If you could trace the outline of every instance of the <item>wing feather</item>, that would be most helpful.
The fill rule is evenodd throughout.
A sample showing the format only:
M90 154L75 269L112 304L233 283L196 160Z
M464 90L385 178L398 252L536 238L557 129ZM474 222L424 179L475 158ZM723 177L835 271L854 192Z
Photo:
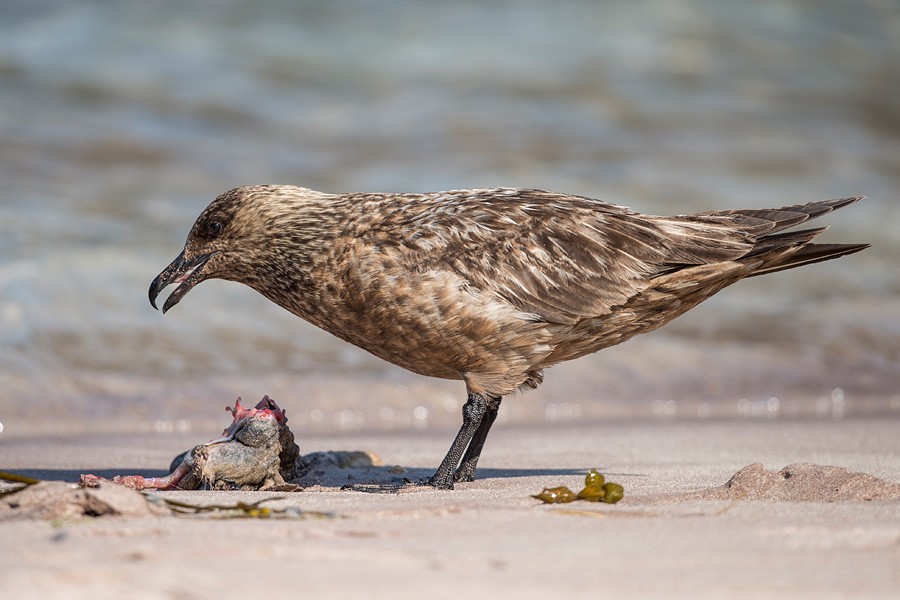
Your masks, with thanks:
M384 231L372 230L382 247L392 247L408 265L421 271L449 271L466 284L492 294L533 317L552 323L573 324L583 319L602 317L654 285L653 278L697 265L729 264L749 254L762 240L780 241L771 235L859 199L844 199L773 209L726 210L670 217L644 216L629 209L585 197L557 194L540 190L499 188L455 191L403 196L406 201L396 206L385 221ZM406 231L405 239L389 240L385 232L395 232Z
M618 206L583 197L560 195L542 191L498 189L416 196L416 202L430 204L427 210L409 210L407 226L419 234L402 245L412 251L406 258L420 270L449 270L470 285L493 294L524 312L551 323L572 324L584 318L604 316L646 288L654 276L671 267L672 260L690 265L706 263L713 248L716 260L722 253L730 257L746 252L753 245L723 226L710 230L708 241L689 251L683 248L694 246L698 227L688 222L657 220Z

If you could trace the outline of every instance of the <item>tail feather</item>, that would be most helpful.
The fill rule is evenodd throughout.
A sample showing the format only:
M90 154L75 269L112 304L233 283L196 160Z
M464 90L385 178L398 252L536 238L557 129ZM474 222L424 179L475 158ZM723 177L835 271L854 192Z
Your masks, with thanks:
M766 233L773 234L814 218L821 216L863 199L863 196L850 197L783 207L775 209L736 209L720 211L712 211L699 214L713 216L734 216L746 218L751 226L758 227L759 221L771 223L771 227Z
M780 250L803 246L810 242L821 233L828 229L827 227L820 227L798 231L781 233L764 236L758 240L753 248L745 257L759 256L773 250Z
M748 277L766 274L849 255L867 248L869 244L812 244L812 240L828 228L822 227L790 232L783 232L788 228L862 200L864 196L849 197L771 209L739 209L701 213L705 216L730 218L736 221L734 225L758 236L752 250L745 254L741 261L754 262L759 265Z
M870 244L816 244L806 243L796 251L779 260L764 262L762 266L746 277L751 277L766 274L833 259L855 253L870 247Z

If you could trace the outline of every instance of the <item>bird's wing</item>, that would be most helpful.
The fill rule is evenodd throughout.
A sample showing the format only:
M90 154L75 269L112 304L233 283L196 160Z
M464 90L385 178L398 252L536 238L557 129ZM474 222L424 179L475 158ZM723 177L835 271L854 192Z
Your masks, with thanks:
M417 212L414 223L407 223L407 238L399 242L406 250L406 259L419 270L450 270L473 287L493 293L536 319L569 325L587 317L604 316L648 287L653 277L685 266L728 260L744 255L753 245L746 232L734 230L732 216L702 216L692 219L647 217L626 209L586 198L560 195L536 190L502 190L472 190L468 196L446 196L429 210Z

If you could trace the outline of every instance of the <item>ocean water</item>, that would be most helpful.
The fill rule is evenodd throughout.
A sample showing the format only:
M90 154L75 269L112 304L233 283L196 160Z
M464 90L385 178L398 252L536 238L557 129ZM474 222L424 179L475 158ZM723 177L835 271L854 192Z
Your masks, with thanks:
M536 187L593 196L656 214L738 207L765 207L860 194L869 198L821 221L834 226L822 240L874 244L860 255L740 283L658 332L549 371L542 389L505 400L500 419L519 424L605 418L842 418L864 413L900 418L900 5L890 0L728 3L651 0L624 3L560 2L202 2L0 2L0 419L4 434L221 428L233 397L274 396L299 426L322 431L372 429L417 430L455 426L464 393L462 383L423 379L388 365L311 327L238 284L206 281L165 317L150 307L145 294L152 278L179 252L194 217L221 191L250 183L289 183L330 191L415 191L488 186Z

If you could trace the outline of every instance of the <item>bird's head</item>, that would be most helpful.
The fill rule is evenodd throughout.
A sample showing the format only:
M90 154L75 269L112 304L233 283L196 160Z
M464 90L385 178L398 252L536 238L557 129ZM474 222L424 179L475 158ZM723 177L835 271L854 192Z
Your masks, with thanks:
M306 220L315 218L315 200L328 197L318 192L291 186L265 186L238 187L217 197L197 218L189 233L183 250L152 282L149 289L150 304L156 309L156 299L164 288L173 283L180 284L166 300L162 308L163 314L174 306L195 286L204 280L216 278L238 281L253 286L277 261L273 257L282 251L283 241L286 236L295 241L300 237L295 233L285 236L285 232L297 231L293 224L301 224Z

